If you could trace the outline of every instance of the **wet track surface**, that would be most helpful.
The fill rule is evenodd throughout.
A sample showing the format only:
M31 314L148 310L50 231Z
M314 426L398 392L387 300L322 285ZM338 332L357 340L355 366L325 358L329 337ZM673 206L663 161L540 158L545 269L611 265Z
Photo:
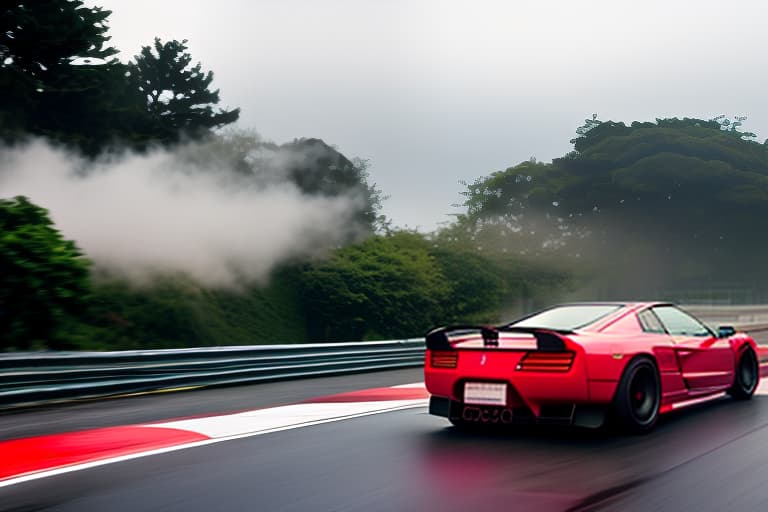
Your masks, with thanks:
M458 432L443 419L430 416L421 407L276 432L130 460L0 488L0 512L65 511L378 511L553 510L679 511L768 510L768 394L744 403L725 398L665 415L654 432L645 436L626 436L608 432L569 429L521 430L504 434L482 435ZM0 414L0 440L275 406L342 392L421 381L421 369L413 369L76 403ZM765 344L768 333L754 337Z
M736 402L726 398L666 415L654 433L640 437L570 429L519 431L502 435L474 435L458 432L444 420L427 415L423 407L278 432L142 458L24 483L0 489L0 511L157 511L273 510L277 511L504 510L768 510L768 398L759 395L750 402ZM401 375L367 374L333 379L315 379L305 393L324 394L323 381L331 380L331 388L362 387L381 384L393 377L404 383L420 373L404 371ZM145 397L156 415L181 410L178 395ZM30 419L44 410L16 415L17 420ZM112 401L116 416L125 401ZM241 387L214 391L236 393ZM286 400L298 393L286 391Z

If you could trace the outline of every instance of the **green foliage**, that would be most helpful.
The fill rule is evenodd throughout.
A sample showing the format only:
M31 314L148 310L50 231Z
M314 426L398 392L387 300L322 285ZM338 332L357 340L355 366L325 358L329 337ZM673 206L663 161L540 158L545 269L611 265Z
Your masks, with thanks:
M96 280L86 308L78 317L78 321L68 320L66 324L66 345L88 350L129 349L390 339L417 337L436 325L459 322L495 323L546 303L567 285L567 275L561 271L510 257L490 257L441 236L434 239L414 232L392 231L385 235L373 236L364 242L338 249L327 261L283 268L275 273L268 284L250 286L238 291L210 290L180 276L159 278L149 287L136 288L120 280L100 278Z
M312 339L335 341L344 341L377 338L387 335L395 337L410 337L423 333L430 326L440 321L443 313L442 304L449 290L434 259L427 250L427 242L417 234L406 232L394 232L387 235L372 237L361 244L342 248L327 261L305 271L303 296L309 319L309 331Z
M118 51L109 46L106 21L111 12L97 8L84 7L81 0L40 0L33 2L16 2L0 10L0 91L0 140L15 142L30 134L47 137L94 153L97 147L110 141L130 121L130 96L127 92L122 65L113 57Z
M106 45L108 40L106 20L111 13L98 7L90 8L83 6L84 2L80 0L37 0L33 2L22 2L6 3L0 16L0 56L4 61L10 58L12 62L3 64L8 69L16 70L37 85L44 86L50 78L61 72L60 68L69 66L76 59L83 58L106 59L118 53L115 49Z
M145 102L145 107L157 127L157 139L167 143L178 141L180 136L199 138L210 134L212 129L235 122L239 116L239 109L226 110L213 108L219 103L219 90L210 90L213 75L211 71L204 72L201 63L191 65L192 57L187 51L187 40L180 41L174 40L163 43L159 38L155 38L154 47L144 46L141 51L128 66L132 85Z
M504 237L504 248L516 253L555 257L579 265L588 260L593 270L616 283L616 288L641 294L660 286L673 287L703 279L746 281L768 278L763 262L768 254L768 242L755 235L764 229L763 220L768 214L768 146L752 142L753 136L737 130L743 117L730 124L717 120L675 119L630 124L596 121L580 130L574 144L577 151L550 163L526 162L480 179L466 187L466 213L461 219L462 226L478 239Z
M747 118L747 116L735 116L733 120L728 119L726 115L719 115L712 119L711 121L717 122L720 126L722 130L730 132L745 140L752 140L756 139L756 134L749 132L743 132L738 129L743 125L743 123Z
M182 277L164 277L150 287L138 288L120 280L110 279L96 281L89 306L76 329L78 347L86 349L131 349L239 345L306 342L307 338L303 313L300 309L296 271L283 271L276 273L268 285L250 287L241 291L208 290Z
M510 242L531 241L527 237L519 233L513 235L504 224L486 224L480 229L469 229L466 217L443 229L433 235L433 249L447 281L454 291L447 303L451 305L449 317L450 321L492 323L507 321L537 308L550 304L572 288L574 284L572 272L563 262L561 258L552 258L545 254L532 254L525 246L513 245L518 250L510 249Z
M22 196L9 200L0 200L0 350L37 348L45 346L52 348L63 348L65 338L61 330L69 315L81 313L89 290L88 262L72 241L67 240L54 228L46 210L35 205Z
M487 256L467 246L445 233L432 240L423 235L408 231L391 231L387 234L372 237L361 244L342 248L327 261L310 267L303 274L303 295L311 339L316 340L343 341L416 337L437 325L460 322L494 323L501 320L501 310L519 312L546 294L561 290L566 283L566 275L554 269L544 270L539 266L522 263L516 258Z
M599 127L603 122L597 119L597 114L593 114L592 119L585 119L584 124L576 129L577 137L570 140L571 143L577 146L576 150L578 151L578 147L585 138L586 140L589 135L588 132L595 128Z
M238 291L210 290L180 276L159 278L149 287L134 287L121 280L100 278L96 280L86 308L74 319L68 317L63 325L66 346L89 350L158 348L335 341L352 341L417 337L435 325L458 322L495 323L546 303L567 284L565 273L511 257L497 258L486 256L458 243L430 238L414 232L393 231L386 235L374 236L362 243L341 248L327 261L284 268L275 273L268 284L251 286Z
M500 266L475 251L450 246L444 247L439 245L430 249L440 271L442 281L447 290L441 303L443 314L438 323L479 321L485 323L498 314L498 310L509 291L508 283Z
M202 71L200 64L190 67L191 58L186 51L185 41L155 42L156 54L146 46L133 64L125 65L113 57L118 50L108 45L108 18L111 12L97 7L84 7L82 0L38 0L34 2L17 2L0 9L0 113L0 141L14 143L31 135L43 137L79 150L89 156L95 156L116 146L142 150L155 144L175 142L182 136L199 137L209 133L211 129L237 120L239 110L217 110L212 106L219 102L218 91L209 89L213 73Z

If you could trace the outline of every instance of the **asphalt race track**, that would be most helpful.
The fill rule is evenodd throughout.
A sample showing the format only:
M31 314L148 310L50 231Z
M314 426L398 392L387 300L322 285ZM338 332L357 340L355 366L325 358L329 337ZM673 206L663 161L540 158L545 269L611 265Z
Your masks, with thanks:
M162 453L0 487L0 512L65 511L401 511L588 510L647 511L768 510L768 382L750 402L737 402L726 397L666 414L652 434L644 436L626 436L607 432L570 429L523 430L497 435L464 434L454 429L443 419L429 416L423 406L282 430ZM0 414L0 441L24 437L278 406L324 395L421 381L421 369L415 369L96 401Z

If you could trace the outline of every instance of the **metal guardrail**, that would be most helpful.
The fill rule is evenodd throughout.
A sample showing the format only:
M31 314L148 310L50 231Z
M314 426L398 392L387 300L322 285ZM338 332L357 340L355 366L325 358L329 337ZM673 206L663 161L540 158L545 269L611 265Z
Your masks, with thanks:
M735 325L743 327L748 327L754 330L759 326L764 327L768 327L768 305L683 305L682 308L698 317L704 321L713 325L718 324L722 324Z
M410 339L399 341L321 344L250 346L111 352L90 352L10 353L0 355L0 408L5 408L60 401L188 387L232 385L275 380L421 366L424 358L424 339Z

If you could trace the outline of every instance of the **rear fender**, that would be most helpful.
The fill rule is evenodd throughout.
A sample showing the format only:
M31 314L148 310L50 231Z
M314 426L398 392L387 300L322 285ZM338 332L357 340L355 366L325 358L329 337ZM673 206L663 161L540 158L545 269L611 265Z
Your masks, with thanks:
M629 362L637 357L646 357L653 361L657 368L659 368L659 362L654 354L643 351L630 351L618 343L605 343L603 346L598 347L593 344L587 352L586 360L590 402L607 404L612 402L620 379ZM679 375L674 356L670 351L669 357L661 359L672 365L670 375ZM673 388L675 383L670 383Z

